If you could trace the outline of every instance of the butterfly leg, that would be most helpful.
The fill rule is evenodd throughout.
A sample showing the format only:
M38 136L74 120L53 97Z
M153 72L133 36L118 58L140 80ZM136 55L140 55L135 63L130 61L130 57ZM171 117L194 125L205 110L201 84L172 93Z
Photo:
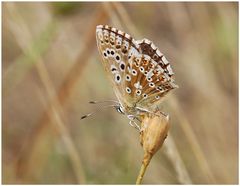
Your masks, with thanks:
M160 110L162 110L158 105L156 108L156 112L160 112L162 115L167 116L169 115L164 112Z
M133 120L130 120L129 123L129 125L135 128L140 131L141 129L139 125Z
M133 115L128 115L128 117L130 121L129 120L129 125L135 128L140 131L140 127L135 121L136 118L137 120L137 117Z

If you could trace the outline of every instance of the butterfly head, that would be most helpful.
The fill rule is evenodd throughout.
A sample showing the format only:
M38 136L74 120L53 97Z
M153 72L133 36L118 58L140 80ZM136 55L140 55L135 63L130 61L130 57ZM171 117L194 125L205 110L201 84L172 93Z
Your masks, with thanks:
M120 105L116 105L115 108L117 111L118 112L121 114L125 114L123 107Z
M117 104L119 105L114 106L118 113L119 112L121 114L127 115L128 116L132 116L143 115L147 113L152 113L152 111L148 110L147 109L136 106L128 107L130 106L122 106L121 104Z

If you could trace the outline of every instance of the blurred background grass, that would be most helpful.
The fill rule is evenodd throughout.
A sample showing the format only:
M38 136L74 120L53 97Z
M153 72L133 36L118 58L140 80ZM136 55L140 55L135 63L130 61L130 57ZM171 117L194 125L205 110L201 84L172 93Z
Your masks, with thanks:
M177 184L182 183L205 184L238 184L238 178L238 3L128 3L24 3L4 2L2 6L2 52L3 107L2 134L3 138L2 149L3 183L8 184L22 183L39 184L72 184L76 183L95 184L130 184L134 183L140 168L143 153L139 141L139 135L135 129L129 126L127 118L117 113L113 110L103 111L90 118L80 121L81 115L97 109L87 103L91 100L102 100L115 98L112 90L103 70L96 47L95 34L95 27L99 24L108 24L123 30L130 34L137 39L147 38L153 41L167 57L171 63L176 75L175 79L180 88L167 97L161 105L163 111L170 114L171 121L170 138L166 140L164 146L155 156L150 164L144 179L144 183L151 184ZM186 173L188 179L181 178L182 170ZM182 162L182 166L178 168L178 157Z

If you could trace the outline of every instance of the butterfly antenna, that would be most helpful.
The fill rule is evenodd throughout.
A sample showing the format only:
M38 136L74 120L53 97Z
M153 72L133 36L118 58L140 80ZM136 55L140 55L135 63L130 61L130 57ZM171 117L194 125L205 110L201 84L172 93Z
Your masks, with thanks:
M103 106L99 108L95 111L82 116L81 119L81 120L86 118L98 112L98 111L102 111L100 110L111 107L115 107L119 106L115 104L113 105L109 105Z
M97 104L101 103L99 104L104 103L110 103L108 102L112 103L116 103L119 104L119 102L114 100L106 100L102 101L89 101L90 104Z

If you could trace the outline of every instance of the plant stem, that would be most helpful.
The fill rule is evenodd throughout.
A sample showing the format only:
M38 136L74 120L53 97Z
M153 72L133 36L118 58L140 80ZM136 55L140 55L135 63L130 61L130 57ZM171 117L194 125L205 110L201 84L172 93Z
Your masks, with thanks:
M136 181L136 184L141 184L142 182L143 177L150 162L153 155L147 152L144 153L144 157L143 159L141 168L139 172L139 174Z

